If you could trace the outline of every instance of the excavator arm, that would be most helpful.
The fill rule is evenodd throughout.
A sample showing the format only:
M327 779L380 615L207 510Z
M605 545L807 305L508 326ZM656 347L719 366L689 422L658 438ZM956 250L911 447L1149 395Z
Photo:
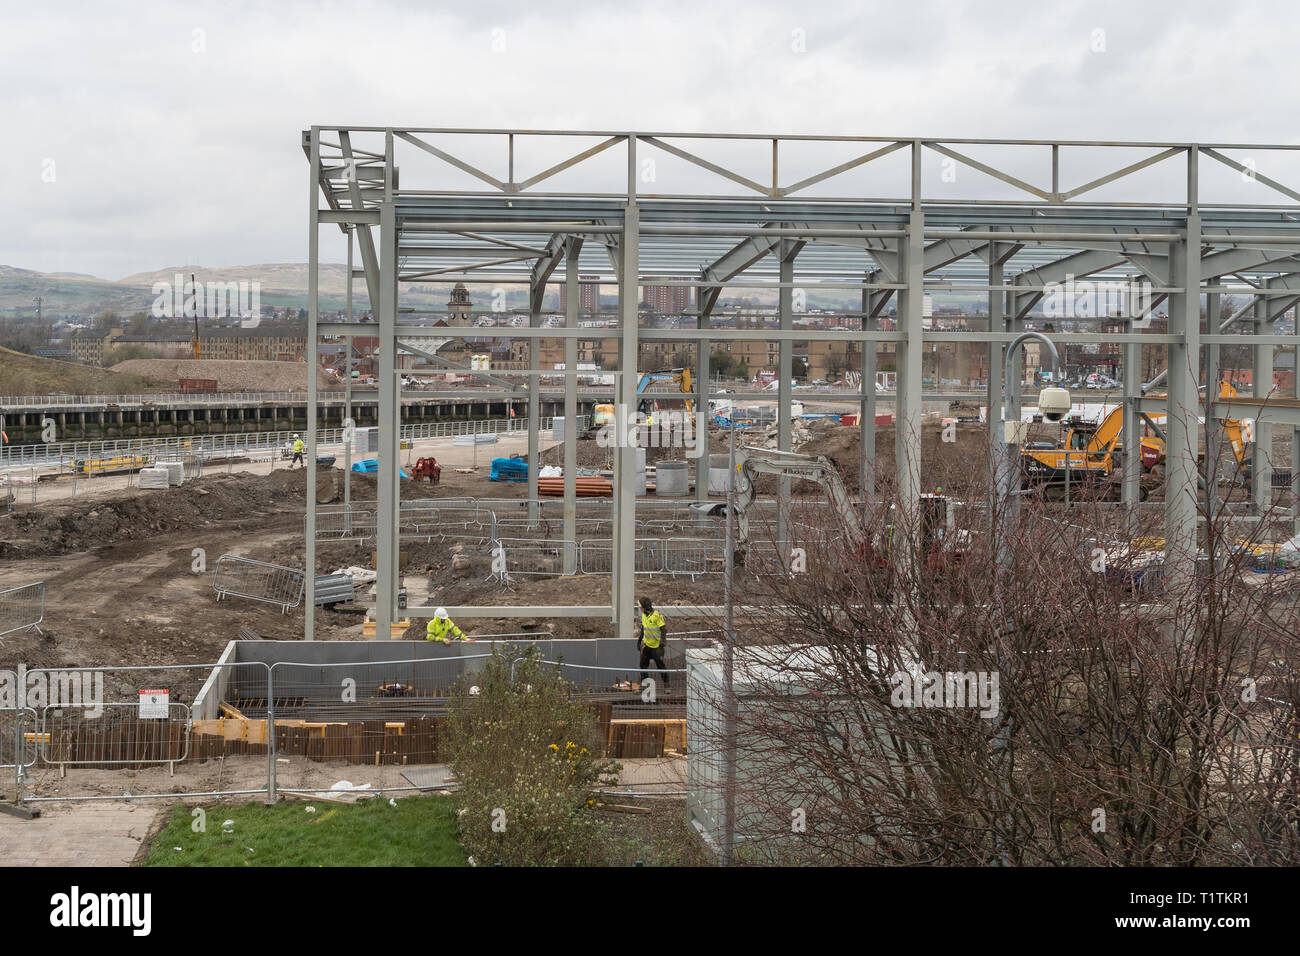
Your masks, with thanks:
M865 535L861 521L835 466L826 457L746 447L739 461L739 469L742 480L738 482L734 499L738 526L737 551L743 554L747 548L749 537L748 510L756 496L754 478L761 473L815 482L823 488L846 532L854 542L861 542Z
M693 381L690 370L685 368L664 369L643 373L638 383L637 391L639 395L644 394L650 385L657 382L674 382L678 387L681 393L688 396L685 400L685 406L687 413L691 413L693 409L693 402L691 398ZM639 404L639 410L644 412L651 398L646 397Z

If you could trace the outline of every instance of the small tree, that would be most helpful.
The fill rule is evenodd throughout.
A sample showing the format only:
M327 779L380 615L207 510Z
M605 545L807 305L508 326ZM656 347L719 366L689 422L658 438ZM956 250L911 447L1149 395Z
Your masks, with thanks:
M462 786L457 796L461 843L478 865L594 865L603 862L614 841L608 827L594 811L593 787L615 783L620 766L597 756L601 750L599 725L589 707L572 696L572 686L560 676L556 667L543 662L537 646L509 653L498 647L479 673L461 677L449 702L448 723L452 767Z

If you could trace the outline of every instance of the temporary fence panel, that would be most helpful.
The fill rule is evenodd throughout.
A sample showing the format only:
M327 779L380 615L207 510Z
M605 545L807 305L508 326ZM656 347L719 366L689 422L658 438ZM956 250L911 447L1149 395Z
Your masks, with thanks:
M496 525L499 533L517 537L555 538L562 537L565 531L565 523L562 518L554 517L539 518L536 522L531 522L526 518L512 516L507 518L498 517ZM585 536L613 536L613 521L607 518L582 516L574 518L574 530L576 535Z
M373 512L342 507L321 508L317 511L316 536L317 540L354 541L365 541L375 535L375 520Z
M0 768L15 770L20 766L25 767L31 766L35 760L34 740L27 740L25 735L36 720L36 711L30 707L20 706L0 706ZM23 688L23 700L27 698Z
M668 574L696 576L711 573L722 573L725 569L725 542L720 539L709 539L665 538L662 547L664 559L663 571Z
M271 666L273 705L263 715L269 717L273 754L271 787L273 794L292 793L320 794L322 799L346 799L353 793L377 793L426 789L438 776L433 765L448 761L446 721L448 699L461 676L478 668L490 654L472 654L451 658L321 664L277 663Z
M18 503L29 503L35 505L37 501L37 492L38 478L36 466L9 469L0 479L3 484L3 489L0 493L5 495L9 508Z
M32 584L19 586L0 591L0 635L22 630L33 629L40 633L39 624L43 621L45 605L45 582L37 582Z
M222 554L217 562L212 585L218 599L231 595L279 605L284 613L300 604L305 590L305 574L303 570L284 567L228 554Z
M563 576L569 568L577 570L577 544L571 540L541 540L529 538L497 538L493 543L494 572L499 576L525 575L530 576ZM495 571L495 561L501 561L502 570Z
M137 769L156 764L172 765L187 758L189 751L190 708L186 703L168 700L159 704L159 716L141 716L148 711L138 702L104 702L92 707L46 706L41 713L38 754L42 764L59 767L62 773L74 766L103 769L120 766Z
M248 720L229 704L230 698L270 697L269 666L260 662L225 662L216 664L40 669L27 672L29 698L39 693L43 699L24 719L22 731L27 764L22 795L23 802L110 800L268 794L270 772L265 721ZM213 719L201 718L200 701L211 700Z
M613 555L612 539L586 539L579 544L579 565L581 573L612 573ZM634 557L635 561L635 574L649 574L662 573L664 569L663 540L656 538L635 539Z

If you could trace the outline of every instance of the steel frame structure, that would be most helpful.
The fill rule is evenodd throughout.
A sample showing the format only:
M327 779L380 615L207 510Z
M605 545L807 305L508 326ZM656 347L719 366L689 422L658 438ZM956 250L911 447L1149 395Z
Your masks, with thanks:
M707 409L709 344L745 339L779 343L778 448L789 450L792 350L795 340L860 343L862 387L841 400L857 405L863 428L861 476L864 495L874 490L875 342L897 342L896 481L903 519L898 535L903 552L918 548L923 349L928 343L963 342L989 349L988 408L1003 407L1003 352L1047 292L1070 280L1143 281L1168 308L1168 329L1052 333L1055 343L1122 343L1126 430L1153 407L1138 376L1141 345L1168 345L1166 571L1175 580L1192 572L1196 555L1198 422L1208 412L1197 392L1203 372L1216 377L1221 344L1253 346L1255 395L1209 405L1208 418L1256 417L1260 452L1274 424L1300 433L1300 391L1281 400L1271 393L1274 350L1298 341L1273 334L1272 323L1300 299L1300 193L1277 178L1276 169L1300 164L1300 145L1225 144L315 126L301 134L309 169L309 359L314 365L319 335L378 334L381 342L377 634L387 634L397 605L398 391L395 351L420 351L410 340L483 335L483 328L427 328L399 322L401 283L458 281L525 286L529 292L529 326L492 329L491 336L529 340L531 388L523 392L503 380L483 396L528 398L530 422L537 422L540 337L564 338L567 370L575 369L578 339L594 337L579 324L579 277L618 286L619 369L635 368L640 341L696 342L695 403ZM461 617L609 616L620 638L633 636L633 563L635 499L622 478L636 468L633 448L616 454L614 562L610 606L453 607ZM365 281L378 323L325 323L318 316L320 229L331 225L356 239L362 267L348 275ZM796 289L853 290L861 295L858 330L795 329ZM934 289L987 294L989 329L951 332L924 327L923 294ZM638 285L692 285L697 291L696 328L640 328ZM766 328L710 328L722 288L778 290L776 324ZM563 328L542 327L543 293L553 281L568 285ZM573 537L576 449L570 441L565 449L565 538ZM1264 509L1270 485L1266 457L1257 451L1254 508ZM612 389L616 403L636 408L636 375L625 374ZM315 570L315 501L307 494L307 569ZM1126 469L1122 503L1135 509L1139 496L1137 469ZM309 376L308 444L315 449L317 386ZM1219 318L1220 297L1248 296L1248 309ZM565 418L576 420L577 387L571 370L565 388ZM1013 355L1009 406L1018 411L1022 378ZM697 458L696 496L707 497L707 454ZM883 331L877 322L893 300L897 327ZM1300 440L1292 440L1292 479L1300 479ZM1251 334L1224 334L1242 319L1254 323ZM314 573L307 573L306 607L313 607ZM531 428L528 453L535 462L539 435ZM308 489L315 487L314 454L308 454ZM1201 296L1214 323L1203 329ZM990 435L999 442L997 416L990 413ZM429 616L433 608L410 607L411 617Z

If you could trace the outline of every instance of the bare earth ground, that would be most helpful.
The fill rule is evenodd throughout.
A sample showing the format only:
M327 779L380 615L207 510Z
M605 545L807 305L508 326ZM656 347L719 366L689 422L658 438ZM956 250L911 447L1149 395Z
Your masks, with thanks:
M17 513L0 517L0 588L45 580L48 594L43 634L24 632L0 636L0 668L213 663L242 627L271 639L298 639L302 631L301 609L284 616L272 606L232 598L218 603L211 589L211 571L219 554L230 553L291 566L302 566L305 473L263 463L214 474L166 491L141 492L117 478L82 482L76 499L42 497L35 507L20 502ZM45 819L29 823L0 815L0 859L10 862L128 863L153 825L155 812L170 801L140 803L44 804ZM526 605L560 603L604 605L611 599L607 575L520 579L507 591L489 579L490 555L472 544L403 542L409 559L408 578L425 581L431 603ZM180 765L172 777L164 767L137 771L70 770L67 778L42 768L29 782L29 792L46 796L65 794L178 793L222 789L257 789L265 784L266 758L252 756ZM444 465L439 486L403 481L402 497L522 498L527 486L486 480L490 458L524 452L523 436L511 436L495 446L456 448L446 441L413 450L411 458L433 452ZM922 435L926 485L956 491L982 467L986 454L984 426L960 426L954 443L943 442L939 425L927 422ZM323 764L296 758L277 767L281 785L325 789L339 779L385 786L402 785L398 768ZM471 633L545 631L561 637L609 636L610 622L584 619L474 620ZM857 487L858 430L815 424L803 452L828 455L837 463L850 490ZM637 580L637 591L661 603L720 603L717 580ZM320 640L361 640L361 616L318 611L316 633ZM318 550L321 572L350 564L369 565L371 544L322 544ZM316 495L321 503L342 502L342 472L321 471ZM893 473L893 429L880 427L877 440L879 473ZM192 699L207 671L197 667L190 682L168 681L178 699ZM353 474L353 499L375 499L374 477ZM638 779L663 776L665 787L677 780L677 768L637 769ZM146 674L123 675L112 696L146 685ZM717 627L717 621L674 620L676 631ZM192 549L205 549L208 573L194 573ZM585 442L580 462L604 454ZM477 469L469 475L456 470L470 467L477 453ZM553 460L560 449L548 448L542 460ZM420 637L418 624L407 634Z

